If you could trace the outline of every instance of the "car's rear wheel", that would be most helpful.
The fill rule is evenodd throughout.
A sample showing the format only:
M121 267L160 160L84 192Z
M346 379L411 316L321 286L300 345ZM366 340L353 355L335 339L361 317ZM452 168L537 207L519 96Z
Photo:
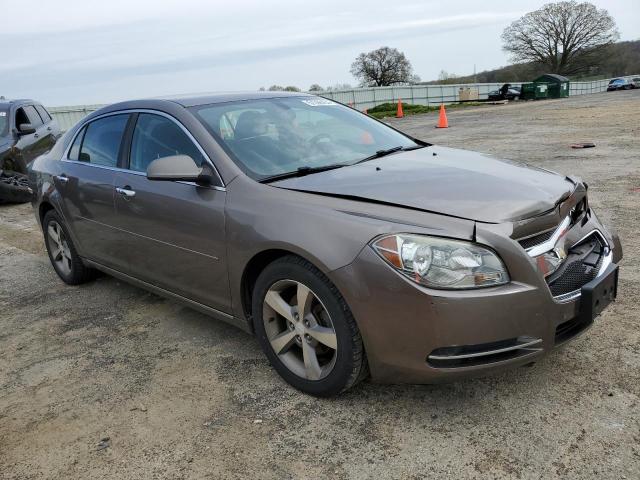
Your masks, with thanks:
M65 226L61 218L54 210L50 210L45 215L43 219L43 229L47 251L52 265L59 277L66 283L70 285L82 284L95 278L97 272L85 266L78 254Z
M336 288L325 275L307 261L295 256L288 256L271 263L258 277L253 293L252 311L255 330L262 347L273 366L284 379L293 386L309 394L320 396L332 396L346 390L365 378L368 372L362 340L356 323L346 303Z

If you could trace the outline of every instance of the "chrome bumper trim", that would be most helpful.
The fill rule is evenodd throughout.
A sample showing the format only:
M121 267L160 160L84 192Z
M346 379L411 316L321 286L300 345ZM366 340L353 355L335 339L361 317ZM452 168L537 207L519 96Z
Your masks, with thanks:
M540 351L543 348L530 348L536 345L542 343L542 339L532 339L532 340L505 348L498 349L459 355L429 355L428 359L433 360L450 361L488 356L494 355L511 351L520 350Z

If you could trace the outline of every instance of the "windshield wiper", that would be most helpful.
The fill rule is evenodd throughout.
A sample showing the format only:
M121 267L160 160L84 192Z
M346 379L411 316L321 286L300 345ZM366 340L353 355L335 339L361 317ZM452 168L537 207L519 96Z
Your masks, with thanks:
M386 156L399 151L408 151L417 149L425 147L422 145L415 145L417 146L407 147L398 146L386 149L378 150L374 154L355 162L354 165L356 164L363 163L368 161Z
M269 183L274 181L281 180L289 178L300 177L312 174L340 168L349 165L344 163L342 164L333 164L324 166L316 167L312 167L306 166L300 167L296 170L266 177L259 180L260 183Z

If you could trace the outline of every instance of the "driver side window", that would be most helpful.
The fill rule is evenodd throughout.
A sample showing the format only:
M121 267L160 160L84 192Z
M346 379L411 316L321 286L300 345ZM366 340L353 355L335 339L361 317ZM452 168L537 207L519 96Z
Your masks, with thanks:
M134 171L145 172L149 164L155 159L177 155L186 155L192 158L198 166L202 166L205 162L204 157L194 143L178 125L169 119L160 115L141 113L138 117L132 139L129 168Z
M30 123L30 120L23 108L21 107L16 110L15 119L15 126L16 130L19 130L21 124L26 124Z

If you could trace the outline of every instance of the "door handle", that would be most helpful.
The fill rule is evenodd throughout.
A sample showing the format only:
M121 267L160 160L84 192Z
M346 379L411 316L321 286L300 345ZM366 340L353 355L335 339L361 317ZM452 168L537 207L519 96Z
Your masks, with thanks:
M36 132L34 135L34 138L39 138L39 136Z
M49 125L47 128L48 131L51 131L52 129Z
M125 187L116 187L116 192L118 193L125 198L131 198L135 197L136 193L136 192L130 189L131 188L127 186Z
M69 180L69 178L64 174L60 175L53 176L55 177L53 178L63 184L66 184Z

